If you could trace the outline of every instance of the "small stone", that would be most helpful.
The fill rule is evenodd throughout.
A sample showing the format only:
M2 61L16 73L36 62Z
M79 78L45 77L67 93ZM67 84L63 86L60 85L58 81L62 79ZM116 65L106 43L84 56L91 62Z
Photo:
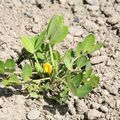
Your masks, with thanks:
M82 28L79 26L77 26L73 27L73 25L70 29L70 34L77 37L81 36L84 32Z
M3 103L4 103L2 98L0 98L0 107L2 107Z
M107 88L108 92L113 95L117 95L118 93L118 86L110 85L108 85Z
M33 100L29 99L25 101L25 103L28 107L32 105L32 101Z
M37 24L32 27L32 32L36 34L39 33L40 30Z
M75 17L73 21L73 22L80 23L80 18L79 17Z
M36 3L36 0L30 0L29 2L33 5L37 4Z
M101 92L103 96L108 96L109 94L110 93L106 90L102 90L102 92Z
M91 5L95 5L99 3L99 1L97 0L85 0L85 2Z
M95 5L91 6L89 5L88 4L87 9L91 11L95 11L99 10L99 6Z
M31 18L32 17L32 13L29 11L27 11L23 14L25 15L29 18Z
M76 111L72 102L68 102L69 112L71 115L76 115Z
M93 120L99 118L101 118L103 115L104 114L95 109L90 110L88 111L87 116L89 120Z
M120 108L120 100L116 100L116 107L119 108Z
M96 22L100 25L104 25L105 23L103 18L99 17L98 18Z
M37 15L36 14L33 18L33 20L36 24L40 22L40 17Z
M93 102L91 105L92 108L99 109L100 105L99 103Z
M40 112L39 111L35 109L36 110L32 110L28 113L27 118L30 120L34 120L38 119L38 118L40 114Z
M83 100L79 100L79 98L76 102L76 112L79 114L84 113L88 111L88 107L87 106Z
M103 56L96 56L91 58L91 63L94 64L98 64L104 62L106 62L107 58L107 56L105 55L101 55Z
M100 109L102 112L106 113L110 110L105 106L101 106Z
M66 2L66 0L59 0L60 5L61 4L65 4Z

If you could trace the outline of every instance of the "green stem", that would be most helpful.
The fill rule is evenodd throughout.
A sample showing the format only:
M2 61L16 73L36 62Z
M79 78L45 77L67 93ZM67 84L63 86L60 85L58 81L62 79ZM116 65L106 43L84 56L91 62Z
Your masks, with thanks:
M51 46L52 45L49 45L50 54L51 56L51 61L54 68L55 65L53 56L53 52Z
M40 65L36 55L34 52L33 54L36 62Z

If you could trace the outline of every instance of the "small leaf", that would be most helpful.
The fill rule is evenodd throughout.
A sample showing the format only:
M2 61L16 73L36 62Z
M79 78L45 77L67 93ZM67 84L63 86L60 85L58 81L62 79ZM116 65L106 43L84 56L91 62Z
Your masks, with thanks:
M15 69L15 65L16 67L14 60L12 59L7 59L5 63L5 68L7 72L13 72Z
M80 56L82 51L83 51L83 46L82 42L79 42L77 45L76 52L76 56Z
M36 92L30 92L29 96L32 98L33 98L37 99L39 96Z
M67 72L67 83L69 90L74 94L72 95L76 95L76 89L72 82L71 81L71 76L69 72Z
M70 48L70 50L66 51L64 58L64 62L66 66L69 70L71 70L73 65L72 61L73 59L73 52Z
M81 83L83 78L83 74L81 73L77 74L72 80L72 82L75 87L75 88L79 87L80 83Z
M90 91L91 93L92 87L92 86L88 84L86 84L82 86L77 88L77 92L76 93L79 98L82 98L86 96L86 94L87 96Z
M91 77L89 81L86 83L89 84L93 87L97 87L99 83L99 77L94 75L95 74L91 75Z
M11 86L20 85L21 83L17 76L13 74L12 74L9 79L4 80L2 81L3 85L7 86Z
M57 60L58 63L62 62L61 61L61 55L60 54L57 50L53 52L54 59Z
M39 52L36 53L38 59L43 60L45 59L45 55L44 57L43 53Z
M0 74L3 74L5 71L5 64L1 59L0 61Z
M82 44L83 44L83 48L84 52L88 52L89 49L92 45L93 47L93 45L95 42L95 36L93 34L89 34L84 40Z
M86 56L80 56L82 57L78 58L77 62L77 66L80 68L81 68L85 66L88 60L87 60Z
M34 49L35 37L34 40L32 40L29 38L25 36L23 36L22 39L22 44L27 51L31 53L34 53L35 49Z
M41 32L41 33L37 38L35 45L35 50L37 51L41 45L42 45L45 40L46 36L46 31L47 33L46 28L45 30Z
M102 43L98 43L94 45L89 48L88 49L88 53L92 53L96 51L102 47L104 45Z
M25 65L22 70L22 76L25 81L28 81L30 77L32 74L32 68L29 64L25 64Z

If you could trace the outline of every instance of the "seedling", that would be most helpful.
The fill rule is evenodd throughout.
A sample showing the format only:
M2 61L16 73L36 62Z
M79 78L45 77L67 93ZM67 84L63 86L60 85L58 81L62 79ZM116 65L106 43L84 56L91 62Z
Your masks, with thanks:
M69 98L69 92L70 92L74 95L80 97L78 98L82 98L89 94L92 90L93 89L98 86L99 82L99 77L97 76L93 73L89 55L90 54L99 49L102 47L102 43L95 43L95 37L93 34L89 34L88 36L84 38L83 42L79 42L75 50L71 49L68 49L64 55L62 56L59 51L55 50L54 51L54 46L59 43L62 42L68 33L68 28L65 24L64 26L63 18L62 16L56 15L54 16L53 16L48 25L40 34L31 37L25 36L22 37L22 44L25 49L26 49L28 58L31 64L25 64L21 70L22 71L15 71L16 65L16 63L12 60L14 59L9 59L5 62L1 60L0 61L0 74L4 74L6 76L2 81L2 82L5 87L12 86L22 86L22 89L24 89L29 92L28 93L30 97L35 98L39 98L42 96L46 96L52 99L54 99L58 102L62 104L63 103Z

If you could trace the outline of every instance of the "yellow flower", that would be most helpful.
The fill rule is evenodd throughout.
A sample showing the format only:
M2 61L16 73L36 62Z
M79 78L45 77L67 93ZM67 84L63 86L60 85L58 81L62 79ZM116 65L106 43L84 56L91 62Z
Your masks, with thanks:
M43 64L43 68L44 72L50 74L52 71L52 65L48 63L44 63L46 64Z

